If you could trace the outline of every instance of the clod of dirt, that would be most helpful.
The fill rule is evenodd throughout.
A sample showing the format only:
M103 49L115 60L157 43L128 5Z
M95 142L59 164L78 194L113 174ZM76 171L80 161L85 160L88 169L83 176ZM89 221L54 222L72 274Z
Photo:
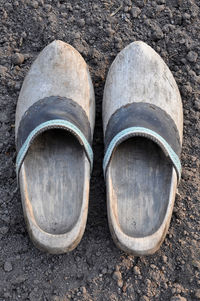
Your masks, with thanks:
M131 10L132 11L130 11L133 18L137 18L141 13L141 9L137 7L134 6Z
M2 66L0 64L0 76L5 77L6 74L8 69L6 68L8 67Z
M30 1L29 3L33 8L37 9L39 5L37 1Z
M123 280L121 279L120 278L117 282L118 287L122 288L123 286Z
M166 263L167 263L167 258L168 260L167 256L163 255L162 258L163 262Z
M4 234L3 235L7 233L9 229L7 226L4 226L0 227L0 234ZM0 120L1 120L1 119L0 118Z
M87 292L86 288L84 287L85 286L81 287L81 292L85 295Z
M155 24L156 25L152 26L152 37L154 41L157 41L163 38L164 36L162 29L157 25Z
M140 270L138 266L134 266L133 270L135 275L140 275L141 274Z
M193 63L197 61L198 55L196 52L192 51L190 51L187 56L188 61Z
M46 12L50 12L52 10L52 6L50 4L46 4L44 7Z
M81 19L77 20L77 23L79 27L84 27L85 25L85 20L84 19Z
M12 57L12 61L14 65L21 65L24 61L24 55L20 53L15 53Z
M11 262L7 261L4 263L4 271L8 272L12 271L13 268Z
M120 271L115 271L113 274L113 279L117 281L121 280L122 279L122 275Z

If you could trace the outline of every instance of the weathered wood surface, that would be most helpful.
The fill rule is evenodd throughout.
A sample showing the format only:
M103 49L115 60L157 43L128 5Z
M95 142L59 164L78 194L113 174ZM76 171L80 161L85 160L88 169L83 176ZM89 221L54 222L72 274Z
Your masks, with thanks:
M90 175L90 165L83 148L75 137L66 131L55 129L43 133L38 136L30 148L20 171L20 187L24 214L27 224L29 233L33 241L39 248L52 253L64 253L76 247L83 235L87 219ZM79 53L72 46L60 41L54 41L43 50L33 64L29 72L24 81L17 105L16 116L16 133L21 118L26 110L35 102L47 96L61 96L70 98L78 103L85 110L91 126L92 134L94 129L95 109L94 93L92 84L87 65Z
M170 115L178 128L181 141L182 141L183 123L183 114L181 97L176 83L172 74L167 66L157 53L148 45L140 41L129 44L124 50L122 50L118 55L111 66L107 77L104 91L103 104L103 118L104 132L105 134L106 127L111 115L119 108L130 103L137 102L142 102L151 103L158 106Z
M92 131L94 129L95 111L94 92L88 68L86 63L78 51L68 44L58 40L53 42L43 49L30 69L24 81L20 92L16 112L16 125L15 130L17 135L19 123L25 111L35 102L46 97L52 96L57 96L69 98L77 102L84 110L90 122Z
M106 175L107 199L107 203L109 224L114 241L120 248L130 253L141 255L153 254L160 246L167 232L171 217L175 198L177 183L177 175L172 165L158 146L153 142L143 137L134 137L121 143L113 153ZM144 102L154 104L167 112L173 118L178 130L182 142L183 121L182 102L176 83L169 69L157 53L150 47L142 42L134 42L126 47L115 59L109 71L107 78L104 92L103 107L103 118L104 134L109 120L113 113L121 107L134 102Z

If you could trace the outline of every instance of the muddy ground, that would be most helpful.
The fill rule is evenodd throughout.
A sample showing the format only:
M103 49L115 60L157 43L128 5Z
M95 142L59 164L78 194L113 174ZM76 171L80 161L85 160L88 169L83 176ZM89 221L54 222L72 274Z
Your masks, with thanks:
M54 0L0 0L0 172L0 300L29 300L33 301L48 300L56 301L77 300L125 300L146 301L151 300L162 301L200 301L200 221L199 217L200 191L200 97L200 0L137 0L133 1L85 0L58 1ZM101 109L104 84L109 67L118 52L131 42L136 40L143 40L153 47L161 56L172 70L181 92L184 108L184 140L182 154L183 171L169 231L161 248L155 255L139 258L128 255L119 250L112 241L107 222L105 186L102 173L103 143ZM68 254L56 256L43 253L35 248L29 238L24 221L19 191L16 187L15 163L16 155L14 137L15 107L24 77L37 54L50 42L56 39L60 39L73 45L82 54L89 66L94 84L96 97L96 126L93 146L95 154L94 170L92 175L89 213L86 231L80 244L75 250Z

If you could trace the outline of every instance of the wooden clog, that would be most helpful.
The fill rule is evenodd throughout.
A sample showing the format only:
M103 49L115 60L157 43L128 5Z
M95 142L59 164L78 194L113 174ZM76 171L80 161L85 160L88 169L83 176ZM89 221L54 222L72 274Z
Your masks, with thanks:
M90 174L92 167L93 154L91 146L93 134L95 114L95 103L93 87L87 65L81 55L71 46L61 41L54 41L43 49L33 64L24 81L18 100L16 114L16 143L18 152L17 159L17 175L20 187L24 214L30 236L35 244L41 249L51 253L63 253L75 249L83 234L87 220Z
M136 255L145 255L154 253L160 246L166 235L171 218L176 192L177 184L181 176L181 170L180 155L182 142L183 120L182 102L178 88L172 74L160 56L149 46L142 42L133 42L119 53L110 68L105 85L103 104L103 119L105 143L104 171L107 190L107 203L109 224L114 241L123 250Z

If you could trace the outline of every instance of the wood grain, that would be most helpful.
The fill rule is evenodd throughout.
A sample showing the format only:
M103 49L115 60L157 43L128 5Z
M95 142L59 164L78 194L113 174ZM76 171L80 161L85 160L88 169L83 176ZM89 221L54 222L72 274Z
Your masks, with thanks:
M133 137L120 144L117 148L112 157L107 175L107 201L109 222L111 230L115 237L114 231L119 232L121 237L120 247L124 250L137 255L150 254L154 253L160 246L164 238L161 229L165 228L165 234L167 230L166 222L170 221L172 212L177 182L173 167L171 163L159 147L153 142L144 138ZM170 193L172 189L175 193ZM128 249L127 245L131 246Z
M43 49L32 65L23 83L20 93L16 110L16 122L15 131L16 135L21 118L26 110L35 102L46 97L55 96L65 97L76 101L85 111L90 123L92 132L94 128L95 110L94 92L91 79L88 68L86 63L78 51L68 44L58 40L56 40Z
M119 53L112 64L109 70L104 90L103 103L103 118L104 132L105 134L106 127L111 115L119 108L133 102L144 102L156 105L167 112L173 119L178 129L181 141L182 141L183 123L183 114L181 97L176 83L172 74L167 66L158 54L149 46L143 42L139 41L130 44Z
M110 229L114 240L118 247L129 253L137 255L145 255L152 254L159 248L165 237L170 223L175 198L177 183L177 176L172 164L158 145L144 137L132 137L117 146L112 155L107 171L106 177L107 199L108 217ZM121 51L112 64L107 77L104 91L103 106L103 117L104 135L110 117L121 107L134 102L143 102L155 105L159 107L172 117L177 127L182 143L183 119L182 104L180 94L177 86L172 74L164 62L154 50L143 42L134 42Z
M50 253L58 254L70 251L75 248L80 241L84 232L87 218L90 180L90 166L82 145L79 142L72 134L67 131L60 129L54 129L41 133L33 142L28 152L20 171L19 177L20 187L23 209L30 237L35 245L39 248ZM95 110L95 105L94 92L87 65L81 56L72 46L60 41L54 41L43 50L33 64L29 72L24 81L19 98L16 111L16 136L20 120L25 112L34 102L49 96L61 96L69 98L78 103L85 111L91 127L92 135L94 130Z

